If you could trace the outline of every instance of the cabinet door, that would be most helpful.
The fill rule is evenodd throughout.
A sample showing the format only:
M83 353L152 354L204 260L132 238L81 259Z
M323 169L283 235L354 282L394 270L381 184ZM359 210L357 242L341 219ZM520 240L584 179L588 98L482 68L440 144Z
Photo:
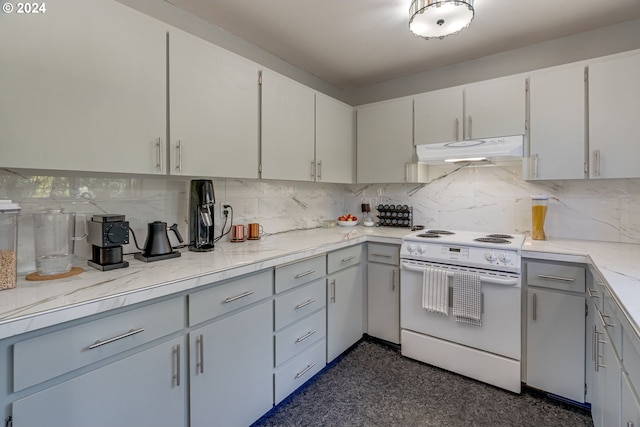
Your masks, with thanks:
M13 403L13 427L59 426L77 427L96 426L165 426L170 427L186 425L186 388L184 338L179 338L156 346L19 400Z
M637 396L629 377L626 373L622 373L622 388L621 411L621 425L628 427L636 427L640 426L640 400Z
M0 162L2 167L60 170L75 170L126 173L153 173L166 172L163 149L166 132L166 25L117 2L109 0L63 0L47 5L46 13L3 17L0 28L0 70Z
M355 162L354 111L352 107L324 95L316 93L316 136L315 147L316 169L316 181L339 183L354 183L355 177Z
M262 178L305 181L313 181L315 177L315 154L314 150L315 130L315 94L313 90L279 74L267 69L262 69L262 122L262 145L261 152Z
M374 337L398 344L400 343L399 280L399 268L391 265L368 263L368 296L367 296L368 308L367 312L368 318L368 324L367 333Z
M465 139L483 138L514 135L521 135L525 133L526 111L526 83L524 77L510 77L482 82L465 87Z
M527 340L527 385L579 402L584 402L585 370L585 296L571 295L534 288L528 288Z
M418 95L414 99L414 111L415 145L458 141L462 140L463 113L463 88L457 86L456 88L434 91Z
M585 97L584 66L573 66L547 72L531 75L529 89L530 111L529 133L531 165L528 179L585 179L586 146L585 123Z
M190 381L190 406L191 426L210 426L213 424L223 426L245 426L250 425L263 414L270 410L273 404L273 373L274 359L272 302L270 300L256 306L192 331L190 335L190 364L191 368Z
M640 157L640 145L638 141L637 121L640 114L640 53L629 55L594 63L589 66L589 143L590 159L589 178L631 178L640 177L640 169L637 162Z
M342 353L361 338L363 334L363 275L361 266L354 266L346 269L328 277L327 308L327 364Z
M594 371L594 387L592 407L592 415L594 423L594 427L606 427L620 425L621 407L621 367L620 362L614 351L607 333L600 317L596 312L594 323L595 352Z
M178 30L172 30L169 35L170 53L170 95L171 173L200 176L215 176L235 178L258 178L259 150L258 140L259 104L258 68L256 64L194 36Z
M413 144L413 101L409 97L365 106L357 108L357 183L390 183L407 181L407 163L413 161L415 153L415 148Z

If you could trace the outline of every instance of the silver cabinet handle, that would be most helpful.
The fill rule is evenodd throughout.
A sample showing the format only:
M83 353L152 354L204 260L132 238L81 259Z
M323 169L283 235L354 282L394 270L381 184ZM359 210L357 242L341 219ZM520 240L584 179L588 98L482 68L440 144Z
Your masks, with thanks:
M317 301L314 299L310 299L306 301L295 306L294 309L297 310L302 308L308 305L312 304Z
M301 273L297 274L295 277L296 279L299 278L312 274L316 272L316 270L308 270L308 271Z
M594 150L594 176L600 176L600 167L601 157L600 150Z
M295 343L298 343L303 341L316 333L316 331L315 330L307 332L304 336L298 337L295 341Z
M314 367L316 366L316 363L312 363L312 364L307 365L303 370L299 372L295 375L295 379L297 379L304 375L305 374Z
M321 177L321 173L322 161L318 161L317 164L317 179L319 182L322 178Z
M176 387L180 386L180 345L178 344L172 350L174 358L174 371L172 376L172 380L176 383L175 384Z
M570 282L575 282L575 278L563 277L559 276L545 275L541 274L537 276L539 277L537 278L546 279L559 281Z
M533 170L533 174L534 178L537 178L538 176L538 169L539 161L538 154L534 154L533 157L534 165Z
M587 291L589 295L589 297L594 298L600 298L600 296L598 294L597 290L591 288L587 288Z
M387 258L392 258L392 255L376 253L372 253L371 255L373 256Z
M345 263L353 260L356 259L356 256L352 256L345 258L341 259L341 263Z
M614 327L617 325L611 323L607 323L606 319L610 318L612 316L610 315L601 313L599 310L596 310L600 319L600 320L605 328Z
M627 421L627 427L634 427L634 423L631 421Z
M227 298L222 302L225 303L229 303L234 301L251 295L254 294L254 291L248 291L239 295Z
M459 136L459 118L456 118L455 121L455 139L456 141L460 141Z
M396 284L396 271L394 268L392 271L392 291L395 292Z
M182 165L181 167L182 161L182 145L181 140L178 140L176 146L176 170L178 173L182 173Z
M310 163L311 165L311 179L315 181L315 175L316 177L315 170L316 168L315 161L312 160Z
M336 300L336 296L335 292L336 292L335 286L336 288L336 281L334 278L331 282L331 302L334 302L334 304Z
M537 294L535 293L533 293L532 298L532 319L533 321L537 321Z
M472 117L470 114L468 118L469 127L467 135L468 139L471 139L472 137Z
M595 361L596 359L597 331L596 325L594 323L594 326L592 336L592 361Z
M160 137L156 139L156 145L155 143L156 149L156 169L159 173L163 171L162 160L162 141Z
M117 336L104 340L97 340L92 344L88 346L88 349L94 349L107 344L138 334L144 332L144 328L140 328L136 329L131 329L127 332Z
M202 334L196 338L196 373L204 373L204 338Z

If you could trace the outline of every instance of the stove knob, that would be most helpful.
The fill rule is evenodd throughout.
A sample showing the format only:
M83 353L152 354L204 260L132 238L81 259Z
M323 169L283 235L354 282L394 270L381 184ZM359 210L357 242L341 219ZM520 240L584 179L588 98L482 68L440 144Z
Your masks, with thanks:
M413 243L409 243L407 246L409 253L412 253L416 251L416 245Z
M417 249L417 250L419 254L423 254L426 250L426 246L424 245L419 245Z
M504 263L506 264L510 262L511 260L512 259L510 254L506 253L503 253L499 255L499 260Z
M497 256L495 252L493 251L489 251L485 253L485 258L486 260L491 262L496 260L497 258Z

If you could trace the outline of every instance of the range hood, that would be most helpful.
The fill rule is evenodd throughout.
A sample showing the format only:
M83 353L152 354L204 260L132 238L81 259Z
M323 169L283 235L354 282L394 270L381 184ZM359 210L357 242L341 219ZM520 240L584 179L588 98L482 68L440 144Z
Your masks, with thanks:
M437 164L461 162L478 161L512 158L522 158L523 154L523 147L524 139L523 135L510 136L473 140L457 141L444 143L426 144L416 146L418 162L425 164Z

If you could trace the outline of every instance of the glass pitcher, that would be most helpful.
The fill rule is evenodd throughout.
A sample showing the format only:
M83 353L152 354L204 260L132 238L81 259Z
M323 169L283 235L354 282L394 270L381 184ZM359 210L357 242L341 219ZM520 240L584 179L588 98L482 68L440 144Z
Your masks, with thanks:
M74 249L74 241L86 238L87 234L86 215L80 214L63 212L63 209L49 209L48 211L33 214L34 222L34 243L36 262L36 268L39 274L43 276L61 274L70 271L72 267L72 257ZM84 234L80 236L75 235L76 216L80 216L84 218Z

